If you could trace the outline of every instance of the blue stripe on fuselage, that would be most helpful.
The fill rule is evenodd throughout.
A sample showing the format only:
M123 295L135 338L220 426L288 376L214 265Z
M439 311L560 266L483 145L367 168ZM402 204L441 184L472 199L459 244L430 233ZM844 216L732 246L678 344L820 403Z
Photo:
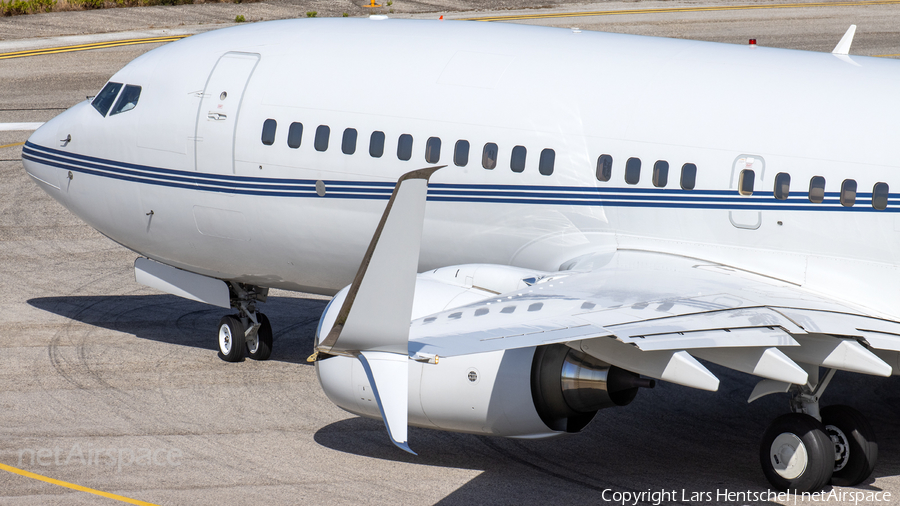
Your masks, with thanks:
M442 202L493 203L663 208L739 210L832 211L880 212L869 205L846 207L840 204L838 192L827 192L822 203L810 202L806 194L794 194L786 200L778 200L771 196L741 196L734 190L695 190L624 187L586 187L531 185L494 185L434 183L429 185L428 200ZM65 170L138 183L177 188L244 195L283 197L316 197L315 180L253 177L213 174L153 167L70 153L25 142L23 159ZM387 200L396 183L380 181L332 181L324 181L327 191L325 198ZM871 200L871 193L857 193L859 201ZM884 212L899 212L900 207L889 208ZM900 194L890 194L889 199L899 198Z

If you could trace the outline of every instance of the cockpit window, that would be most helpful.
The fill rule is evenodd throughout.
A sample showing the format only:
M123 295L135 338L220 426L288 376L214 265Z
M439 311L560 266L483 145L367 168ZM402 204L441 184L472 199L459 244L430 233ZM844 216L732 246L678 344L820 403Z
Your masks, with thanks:
M94 108L103 116L105 117L122 87L122 83L109 82L94 99L91 103Z
M110 113L110 116L131 110L135 107L139 99L142 87L133 85L126 85L118 100Z

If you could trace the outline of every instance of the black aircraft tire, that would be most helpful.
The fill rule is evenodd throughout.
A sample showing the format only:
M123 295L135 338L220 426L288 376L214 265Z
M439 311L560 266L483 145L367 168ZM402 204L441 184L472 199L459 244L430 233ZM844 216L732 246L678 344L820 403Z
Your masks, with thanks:
M244 328L239 318L233 315L223 316L219 323L217 337L217 341L219 348L219 356L224 360L230 362L237 362L243 359L245 346L245 341Z
M260 326L257 332L258 342L256 351L251 351L249 343L247 345L247 353L250 358L256 360L267 360L271 355L273 343L273 332L272 327L267 317L262 312L255 315Z
M767 479L776 488L783 491L791 489L800 493L817 491L830 483L834 467L834 446L823 424L807 414L789 413L775 419L764 434L760 449L760 462Z
M852 407L839 405L825 407L821 411L822 422L826 427L826 431L836 445L835 469L831 481L832 485L843 486L855 486L866 480L871 474L876 464L878 456L878 444L873 430L863 415ZM848 454L841 456L842 450L846 450Z

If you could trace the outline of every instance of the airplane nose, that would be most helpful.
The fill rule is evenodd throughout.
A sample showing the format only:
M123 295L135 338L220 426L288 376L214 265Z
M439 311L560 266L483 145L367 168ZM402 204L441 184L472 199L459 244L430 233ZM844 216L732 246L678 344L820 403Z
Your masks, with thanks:
M55 121L52 120L45 123L36 129L28 139L26 144L36 144L42 146L49 146L51 142L51 133L54 129L51 124Z
M65 155L72 142L72 133L60 134L67 131L66 126L72 123L71 118L83 104L79 104L52 119L34 131L26 142L22 153L23 165L26 171L44 190L53 195L60 190L64 171L59 165L59 157Z
M58 174L59 169L50 165L51 161L43 150L54 146L55 128L52 120L38 128L27 140L22 152L22 159L25 170L45 191L54 192L60 189Z

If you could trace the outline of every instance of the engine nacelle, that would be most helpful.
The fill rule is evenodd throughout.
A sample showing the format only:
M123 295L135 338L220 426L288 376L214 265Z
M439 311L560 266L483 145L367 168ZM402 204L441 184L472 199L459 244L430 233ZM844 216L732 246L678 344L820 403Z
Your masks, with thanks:
M459 432L514 437L543 437L581 430L601 408L629 403L634 397L639 386L653 386L636 374L613 367L568 346L552 345L439 358L436 364L409 360L409 425ZM495 265L465 265L443 268L421 274L417 278L413 319L476 302L502 293L523 288L549 273ZM364 370L358 359L333 355L316 361L317 375L325 393L337 406L357 415L380 419L381 415ZM347 293L346 287L327 306L317 329L316 344L331 329Z
M528 348L445 358L441 358L437 364L409 361L409 377L408 418L410 425L459 432L493 435L538 437L556 434L539 417L532 400L530 376L534 348ZM357 415L380 419L380 413L364 370L358 359L341 356L334 356L316 361L318 378L327 396L338 406Z

